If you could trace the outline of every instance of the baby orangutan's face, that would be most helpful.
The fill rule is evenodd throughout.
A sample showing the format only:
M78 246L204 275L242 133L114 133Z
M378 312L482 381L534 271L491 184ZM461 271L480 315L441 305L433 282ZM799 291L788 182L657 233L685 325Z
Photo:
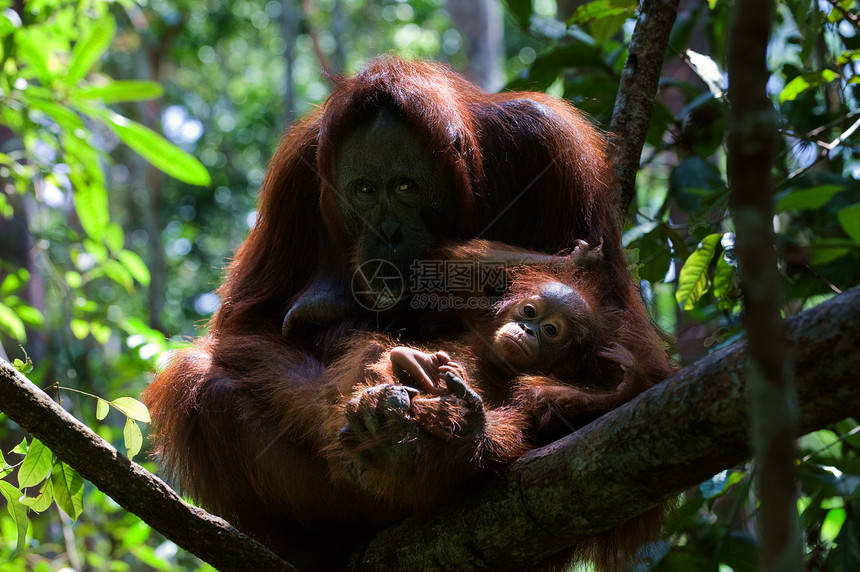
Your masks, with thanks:
M493 347L500 360L520 372L545 371L558 357L561 350L576 335L580 335L584 325L590 325L592 320L590 307L575 289L560 282L551 281L538 285L533 295L527 296L506 308L497 318L500 324L493 337Z

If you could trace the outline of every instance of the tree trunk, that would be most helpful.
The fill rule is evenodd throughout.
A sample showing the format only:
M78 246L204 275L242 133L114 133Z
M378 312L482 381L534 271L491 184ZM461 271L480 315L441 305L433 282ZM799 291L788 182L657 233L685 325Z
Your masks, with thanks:
M730 202L737 236L735 246L743 294L743 320L749 346L748 377L752 439L756 460L756 488L760 507L758 519L765 570L799 572L802 568L801 545L797 532L796 483L794 465L796 455L793 441L796 431L796 397L789 369L781 313L783 304L782 278L778 270L773 231L773 184L771 173L776 148L777 126L776 115L767 93L767 52L774 10L771 0L737 0L729 37L728 65L731 124L728 140L727 172L731 189Z
M451 0L446 4L455 28L461 33L468 62L464 73L470 80L489 91L497 91L505 84L502 67L504 55L503 18L501 8L496 0L475 0L467 2Z

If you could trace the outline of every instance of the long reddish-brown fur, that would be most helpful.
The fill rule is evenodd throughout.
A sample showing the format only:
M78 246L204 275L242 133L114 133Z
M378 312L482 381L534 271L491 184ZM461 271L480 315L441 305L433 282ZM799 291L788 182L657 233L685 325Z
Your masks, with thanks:
M332 569L369 535L413 512L429 510L462 491L464 484L478 481L540 442L523 435L535 412L512 401L489 403L483 416L467 419L457 439L442 441L408 422L393 425L360 456L344 451L345 406L366 394L369 365L377 362L391 340L391 331L342 357L351 340L380 328L380 320L357 307L348 296L353 250L339 219L331 184L338 143L379 107L395 108L441 161L454 183L458 207L438 239L457 240L476 236L550 254L571 249L576 239L603 245L603 264L593 280L601 308L622 313L625 324L617 341L647 361L653 384L670 368L625 263L612 199L614 178L606 159L606 140L575 108L542 93L488 94L443 66L388 57L377 58L355 77L341 78L327 102L287 132L271 161L260 193L257 222L230 264L219 292L222 304L209 324L209 333L174 358L143 394L152 415L154 447L168 476L204 506L264 541L302 569ZM344 292L347 311L318 336L281 335L283 317L321 279L336 292ZM442 321L427 311L416 316L394 309L400 339L432 346ZM436 421L455 418L461 404L453 400L425 414ZM614 554L618 539L597 541L596 553ZM396 443L408 443L409 454L401 455ZM621 537L632 545L642 538Z

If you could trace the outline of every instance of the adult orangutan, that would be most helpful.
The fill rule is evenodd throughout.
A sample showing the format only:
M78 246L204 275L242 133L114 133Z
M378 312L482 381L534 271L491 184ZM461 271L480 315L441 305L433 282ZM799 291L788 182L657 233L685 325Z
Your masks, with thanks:
M209 333L176 357L143 394L152 414L155 446L167 474L198 502L268 544L302 569L332 569L372 533L416 511L425 511L461 493L534 445L521 438L532 411L515 405L462 400L483 421L472 425L469 433L447 441L420 430L413 435L411 423L386 425L364 444L338 437L347 420L344 404L356 399L374 410L385 410L393 399L388 387L375 389L363 383L368 369L390 342L432 344L434 340L458 334L457 314L409 307L410 280L392 281L392 274L407 278L413 265L444 243L481 236L494 248L514 247L549 254L573 249L577 239L602 246L602 266L593 283L600 308L623 310L638 344L635 355L650 355L657 365L666 355L647 317L624 260L612 202L613 174L607 163L604 138L578 112L564 102L541 93L488 94L443 66L388 57L373 60L357 76L340 79L326 103L287 132L270 164L259 197L258 220L231 263L219 292L222 304L210 323ZM371 332L385 341L358 352L350 342ZM372 312L353 289L390 302ZM442 396L425 396L426 405L445 417ZM392 272L366 272L367 265L382 263ZM603 544L601 549L612 554L615 545ZM338 359L348 347L351 360Z

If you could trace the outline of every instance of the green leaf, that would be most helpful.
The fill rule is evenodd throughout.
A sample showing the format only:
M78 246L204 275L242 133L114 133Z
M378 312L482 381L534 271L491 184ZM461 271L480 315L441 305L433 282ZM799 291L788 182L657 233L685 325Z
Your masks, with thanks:
M594 38L598 45L606 45L623 26L626 20L634 14L635 9L632 8L628 9L622 9L616 14L596 19L591 22L588 27L591 34Z
M78 473L74 469L63 462L60 462L51 475L54 497L59 507L70 517L75 521L82 512L82 503L84 488L83 480Z
M799 28L804 27L802 35L801 52L799 58L801 63L808 64L811 56L821 36L822 28L822 15L819 9L808 10L808 5L803 12L803 18L796 21Z
M44 322L44 317L40 311L31 306L22 303L15 306L15 311L21 320L26 323L35 326L41 326Z
M560 44L538 55L530 67L526 76L512 79L505 88L509 90L544 90L554 83L563 69L573 65L586 67L590 65L603 66L603 55L597 47L580 42L574 42L565 44Z
M40 513L48 509L53 501L53 488L51 480L46 480L40 489L39 494L35 497L24 497L21 502L35 512Z
M114 18L109 15L104 15L89 28L87 36L79 41L75 46L66 76L66 80L69 85L75 85L86 76L112 41L115 33L116 25Z
M669 195L683 211L696 217L706 213L710 214L713 210L715 202L720 199L728 192L721 171L701 157L695 156L685 159L672 170L669 181Z
M121 225L114 223L109 223L106 229L105 228L104 241L112 252L118 252L123 249L124 239L124 235Z
M24 28L15 33L15 43L17 47L18 56L21 63L31 66L36 75L44 85L49 84L53 76L49 66L45 51L37 43L28 29Z
M80 223L87 235L95 240L101 240L109 222L108 199L107 190L101 185L83 183L79 181L75 187L74 198L76 210Z
M4 304L0 303L0 331L6 332L18 341L22 343L26 341L26 332L24 323L13 310Z
M634 13L637 3L625 0L594 0L579 6L568 20L568 25L574 25L583 26L596 20L618 16L628 17Z
M120 397L110 402L115 408L128 417L137 421L148 423L150 422L150 416L147 408L142 402L130 397Z
M6 14L0 14L0 37L4 37L13 33L15 29L19 28L22 24L19 19L16 18L16 22L13 23ZM9 4L7 1L3 5L5 6Z
M841 572L846 572L860 569L860 495L856 495L851 513L853 517L844 521L835 540L835 546L827 556L824 569Z
M781 195L775 206L775 212L778 213L788 210L802 210L819 209L829 202L831 198L846 188L842 185L821 185L812 188L802 189L794 188Z
M144 286L148 286L150 279L150 274L146 265L140 257L134 252L127 250L122 250L118 256L119 260L137 281Z
M0 296L5 296L14 292L23 286L29 279L29 272L24 269L19 269L19 270L7 276L0 284Z
M139 520L135 523L130 525L123 535L122 546L131 548L140 545L144 545L146 541L151 535L153 530L142 521Z
M27 441L25 437L24 439L12 449L12 452L26 456L28 449Z
M74 299L74 305L75 309L81 311L79 312L88 313L95 312L99 309L99 305L95 301L87 299L82 297L79 297Z
M86 251L94 257L99 264L104 263L108 258L108 251L102 243L100 238L93 239L85 238L83 242Z
M124 442L127 449L127 455L131 460L140 451L143 440L141 431L137 424L131 418L127 418L123 432Z
M855 248L851 241L842 238L834 237L825 237L817 240L811 245L812 249L812 255L809 263L813 266L824 265L845 256Z
M47 478L51 471L54 459L54 454L37 439L33 439L31 443L26 456L18 472L18 484L21 489L37 485Z
M27 515L27 507L19 501L23 494L21 491L6 481L0 480L0 493L5 497L7 509L17 529L17 541L15 549L16 553L21 552L24 548L26 544L26 535L29 523Z
M643 262L639 269L639 274L641 278L653 283L664 280L671 264L671 256L667 226L663 224L658 224L644 234L636 242L640 250L640 258Z
M842 509L833 509L828 511L826 516L823 520L821 530L822 539L826 540L827 542L832 543L838 535L845 521L847 515L845 509L841 508Z
M97 420L101 421L105 419L109 411L109 403L105 400L101 398L97 398L97 405L96 414Z
M85 124L81 117L74 111L50 101L46 101L31 97L28 102L32 108L40 110L51 118L68 133L74 132L77 129L85 129Z
M686 311L692 310L697 302L708 290L708 270L722 235L721 233L714 233L705 237L694 252L687 258L679 274L679 281L676 293L676 300L682 307Z
M150 129L138 123L108 110L104 110L99 114L116 133L122 141L153 165L172 177L187 183L202 186L207 186L211 184L211 178L205 167L193 156L168 141L163 137Z
M705 498L710 499L722 495L732 486L743 479L745 473L739 472L734 472L730 473L726 470L716 475L709 480L702 483L699 488Z
M828 68L820 71L804 73L794 78L784 87L779 96L779 103L781 104L787 101L792 101L804 92L814 88L822 84L829 83L840 76Z
M837 214L838 219L842 227L854 243L860 243L860 203L859 203L840 209Z
M91 334L97 342L103 345L107 343L112 333L111 327L100 323L94 322L90 324L90 332Z
M112 259L106 261L102 264L101 269L105 275L121 286L123 286L128 293L133 293L134 289L134 284L132 275L119 261Z
M851 50L846 50L837 58L836 63L839 65L845 65L851 63L855 61L860 60L860 50L856 49Z
M14 358L13 364L16 370L23 374L29 374L33 369L33 364L28 357L26 362L18 358Z
M70 322L70 327L74 336L80 340L84 340L89 334L90 327L88 322L84 320L80 319L72 319Z
M165 342L164 334L161 332L152 328L139 318L133 317L129 317L120 322L119 326L129 334L138 334L144 336L147 342L161 344Z
M0 164L6 165L10 167L16 176L23 177L25 176L25 171L21 163L17 160L4 153L0 153Z
M70 158L70 165L72 169L68 176L75 187L93 184L105 189L105 171L101 168L106 155L95 148L85 139L91 137L89 129L62 138L66 153Z
M82 278L79 272L73 271L67 271L64 276L65 281L67 285L71 288L79 288L82 284Z
M505 4L508 12L512 15L517 22L523 29L528 30L530 26L531 16L533 12L532 1L530 0L502 0L503 4Z
M75 98L100 100L104 103L110 103L151 100L161 97L164 92L163 87L158 82L138 80L117 80L102 86L93 86L83 87L77 90L71 95Z
M713 282L713 295L719 299L725 296L732 284L733 278L735 275L735 268L727 262L724 256L720 256L717 261L716 270Z

